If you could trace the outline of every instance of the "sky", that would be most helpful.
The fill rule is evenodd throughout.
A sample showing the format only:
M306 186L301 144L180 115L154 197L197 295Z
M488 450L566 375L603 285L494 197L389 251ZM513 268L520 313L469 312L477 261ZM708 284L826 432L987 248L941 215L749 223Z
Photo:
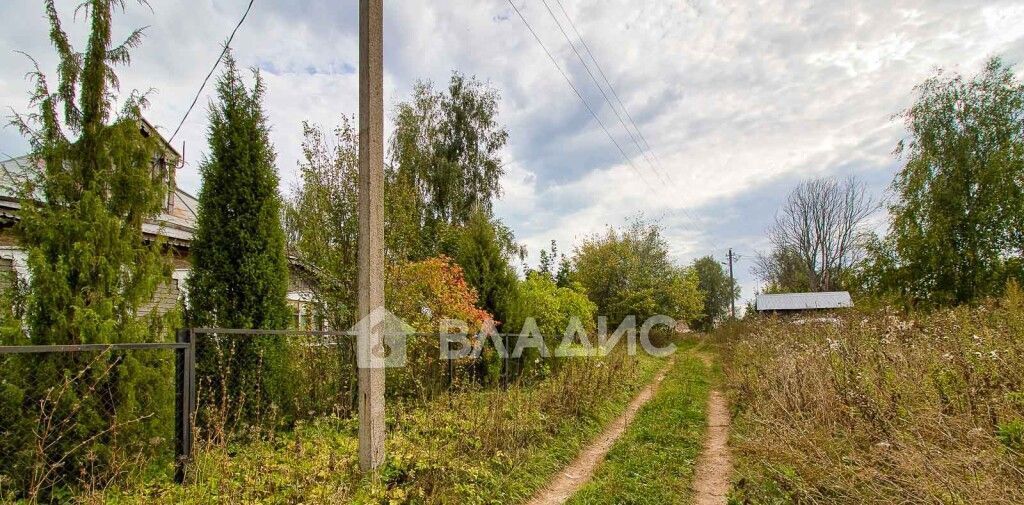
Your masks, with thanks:
M858 175L881 200L900 163L892 151L906 132L897 114L912 103L915 85L939 71L975 74L991 56L1000 56L1017 71L1024 56L1024 5L1018 1L916 0L901 1L545 0L512 0L559 65L552 62L507 0L385 0L385 117L399 101L408 98L417 79L444 85L453 70L478 77L501 92L499 120L508 130L503 189L494 211L529 249L528 264L536 265L539 250L554 240L567 252L584 238L640 216L662 224L674 260L681 264L709 254L723 261L730 246L739 255L734 270L748 300L759 286L750 271L756 252L768 249L765 233L789 190L806 177ZM329 128L358 111L357 0L257 0L231 46L240 65L260 69L268 87L265 101L284 194L296 184L304 120ZM178 124L249 0L149 0L149 7L127 0L124 12L115 14L115 39L146 25L144 43L132 53L131 65L120 69L121 91L152 90L147 118L168 137ZM0 103L6 111L27 111L31 62L17 50L30 54L51 77L56 62L40 0L0 1ZM212 86L207 87L173 143L187 158L177 177L180 187L197 192ZM75 0L56 1L65 27L82 48L87 26ZM9 127L0 129L0 156L16 156L27 152L27 142ZM559 28L560 24L604 89L594 82ZM599 118L597 122L558 70L566 74ZM577 37L569 18L598 63L598 70ZM884 228L884 215L877 215L872 226ZM634 121L641 135L626 132Z

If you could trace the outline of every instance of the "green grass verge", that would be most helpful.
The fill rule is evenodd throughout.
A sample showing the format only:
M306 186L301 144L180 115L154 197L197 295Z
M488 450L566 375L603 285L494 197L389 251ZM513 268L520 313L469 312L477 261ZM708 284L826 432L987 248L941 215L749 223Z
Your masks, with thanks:
M645 404L621 438L615 443L604 461L598 468L593 479L572 497L569 504L653 504L684 503L687 498L696 460L702 448L706 424L706 402L710 384L710 372L695 353L682 351L652 400Z
M264 441L202 451L198 456L188 485L178 486L168 482L145 482L79 500L84 502L125 503L512 503L525 501L542 487L615 417L645 384L649 383L666 361L644 355L574 361L571 367L533 386L457 394L415 407L392 406L388 416L387 462L375 477L365 477L358 472L356 426L353 420L323 419Z

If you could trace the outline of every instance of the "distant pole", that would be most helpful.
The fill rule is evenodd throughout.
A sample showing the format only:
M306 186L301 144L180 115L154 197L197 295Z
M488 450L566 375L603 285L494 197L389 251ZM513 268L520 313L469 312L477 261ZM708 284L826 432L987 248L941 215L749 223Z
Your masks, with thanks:
M733 261L734 257L733 253L732 248L729 248L728 254L729 266L730 286L731 318L735 319L736 312L735 307L735 283L733 273Z
M385 372L383 365L383 325L380 321L384 307L383 276L383 72L382 0L359 0L359 140L358 201L359 223L358 250L358 308L361 324L357 342L358 355L363 359L358 372L359 406L359 462L362 471L373 471L384 462L384 400Z

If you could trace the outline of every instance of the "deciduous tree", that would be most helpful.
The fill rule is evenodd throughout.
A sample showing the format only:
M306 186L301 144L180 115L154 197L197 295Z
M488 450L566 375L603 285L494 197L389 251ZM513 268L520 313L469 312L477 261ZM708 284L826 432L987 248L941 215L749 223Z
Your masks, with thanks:
M703 303L698 286L698 279L693 271L675 266L669 258L667 244L658 225L637 220L621 230L611 228L603 235L596 235L587 239L575 250L572 261L574 272L571 279L583 287L587 295L597 306L600 315L608 316L610 323L618 324L627 316L633 315L640 322L653 315L666 315L688 322L701 313Z
M791 280L797 278L807 281L800 291L828 291L837 289L844 273L862 258L865 222L878 207L867 193L865 185L853 176L842 180L831 178L812 179L800 183L789 195L785 204L778 214L769 234L773 249L769 254L759 256L755 271L762 280L770 285L783 285L783 273ZM798 267L799 275L789 276L793 267Z
M490 215L493 199L500 195L500 178L504 171L499 152L508 140L507 131L497 122L498 92L474 78L454 72L446 91L436 91L430 82L417 82L411 101L400 103L396 109L396 127L390 144L394 179L416 195L415 205L406 210L407 218L421 226L422 245L417 253L425 257L435 254L440 250L437 246L449 229L466 223L477 209Z
M1021 276L1020 261L1024 248L1024 85L1001 60L993 58L981 73L969 79L959 75L946 76L941 72L917 87L917 100L902 114L911 137L897 146L897 153L907 161L892 183L897 197L891 208L891 239L888 243L896 260L889 271L888 287L901 293L909 300L941 305L967 302L1000 292L1008 277Z
M711 256L705 256L694 261L692 267L697 276L699 289L703 298L703 311L697 319L693 320L694 326L704 331L709 331L713 329L715 324L723 320L728 315L731 302L739 297L739 287L732 282L720 262Z
M355 323L357 285L358 209L358 136L349 117L342 115L342 121L333 133L333 138L326 136L321 128L304 122L303 159L299 163L300 180L285 208L285 221L289 250L310 267L317 279L311 287L314 294L317 317L323 317L332 329L347 329ZM386 198L394 197L387 193Z

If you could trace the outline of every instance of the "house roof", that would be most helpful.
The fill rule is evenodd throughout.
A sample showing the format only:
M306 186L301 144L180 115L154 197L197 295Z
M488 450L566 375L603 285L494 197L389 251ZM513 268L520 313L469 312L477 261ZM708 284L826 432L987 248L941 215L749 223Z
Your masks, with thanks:
M149 136L151 133L155 133L166 151L170 152L174 158L180 160L182 156L167 140L164 136L159 133L158 129L154 126L145 118L141 118L140 130L145 136Z
M795 293L773 294L757 294L756 299L756 310L761 311L775 311L821 309L828 309L852 307L853 303L849 292L845 291L831 292Z
M180 243L190 242L196 225L198 201L194 196L179 188L175 188L173 205L169 209L165 207L161 213L143 224L143 233L154 236L162 236ZM20 208L19 191L31 175L32 165L30 156L26 155L0 162L0 217L17 219L17 212ZM42 194L35 194L35 199L42 199Z

